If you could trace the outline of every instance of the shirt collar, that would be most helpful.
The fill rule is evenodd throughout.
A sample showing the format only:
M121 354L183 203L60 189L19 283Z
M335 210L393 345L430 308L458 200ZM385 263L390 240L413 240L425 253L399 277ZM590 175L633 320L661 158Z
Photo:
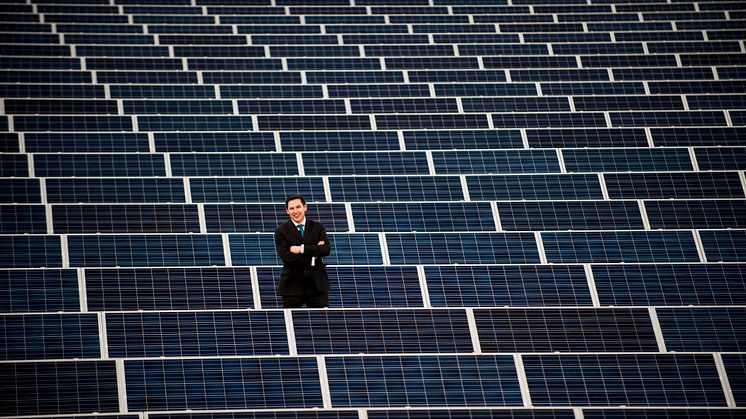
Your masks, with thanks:
M307 221L305 217L304 218L304 219L300 221L302 222L297 223L293 220L292 219L293 224L297 227L297 226L302 224L302 226L303 224L305 229L306 221Z

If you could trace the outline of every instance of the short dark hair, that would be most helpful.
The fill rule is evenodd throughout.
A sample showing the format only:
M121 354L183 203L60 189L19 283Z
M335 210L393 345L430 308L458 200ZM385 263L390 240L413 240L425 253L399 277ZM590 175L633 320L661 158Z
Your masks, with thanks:
M306 200L299 194L295 194L290 196L285 200L285 207L288 208L288 205L290 201L294 200L299 199L303 205L307 205Z

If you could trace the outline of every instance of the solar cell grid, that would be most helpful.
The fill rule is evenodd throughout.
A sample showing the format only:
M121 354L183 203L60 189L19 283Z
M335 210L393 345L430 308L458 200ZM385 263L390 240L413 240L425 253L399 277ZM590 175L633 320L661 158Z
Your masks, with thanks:
M336 264L347 265L370 265L383 264L383 258L378 236L374 234L361 234L329 233L329 239L331 247L331 254L324 258L324 263L332 265ZM231 258L234 266L265 266L282 265L282 261L277 254L273 234L232 234L228 236Z
M741 228L746 228L746 201L742 200L678 200L674 201L645 201L646 212L652 228L674 229Z
M631 262L700 262L692 231L600 231L598 232L542 232L541 235L547 259L550 263L598 263Z
M435 172L439 174L494 174L502 173L509 174L514 173L518 174L525 173L560 173L560 167L557 154L554 150L497 150L473 151L467 150L465 151L432 151L432 158Z
M703 230L699 232L707 261L712 262L742 262L746 261L746 256L742 250L746 247L746 230Z
M263 232L272 233L280 225L287 221L287 215L284 210L284 204L205 204L204 208L207 232L226 232L230 233L251 232ZM322 223L328 232L343 232L349 230L345 208L342 204L313 204L309 206L308 216Z
M459 178L455 176L368 176L364 177L330 177L329 182L332 195L332 201L337 202L402 201L457 201L463 200L463 192Z
M426 203L380 203L352 204L351 211L354 217L355 231L364 232L414 232L459 231L492 231L496 229L490 205L486 202L472 203Z
M153 133L155 148L157 152L261 152L276 151L274 136L270 133L250 132L175 132L171 133Z
M0 267L5 268L47 268L62 267L61 240L59 236L51 235L4 235L0 237Z
M630 230L643 228L643 224L638 203L629 201L547 201L543 202L497 202L502 229L509 231L521 231L530 230L535 231L558 230Z
M119 153L115 154L37 154L33 155L35 175L46 177L145 177L166 176L165 160L161 154L130 154Z
M46 210L44 206L38 205L0 205L0 234L43 234L47 233Z
M190 190L193 202L212 203L226 202L233 203L284 202L285 197L302 190L304 197L309 202L318 202L326 200L323 183L321 177L286 177L238 178L190 178Z
M561 174L553 175L493 175L467 176L466 180L471 200L568 200L591 199L602 199L601 187L597 176L588 174Z
M703 352L707 351L720 352L743 352L745 345L743 323L739 321L744 315L744 307L731 307L713 308L699 307L697 308L657 308L656 312L661 328L667 350L679 352Z
M621 172L644 171L684 171L693 170L692 162L687 149L681 148L613 148L609 149L563 149L562 154L567 172Z
M519 148L523 148L520 130L438 130L434 131L424 130L418 130L416 131L404 131L403 135L406 149L417 150L486 149Z
M197 205L166 204L166 205L52 205L53 232L57 234L86 233L186 233L190 232L199 233L200 229Z
M539 263L539 256L533 234L521 233L391 233L386 235L386 243L391 264L501 264Z
M644 129L636 128L593 128L583 129L580 128L576 129L529 129L525 131L529 146L539 148L564 148L587 147L610 147L614 146L623 147L648 147L648 141Z
M4 361L15 360L73 359L86 358L100 358L99 332L98 321L95 315L85 314L31 314L27 315L0 315L0 330L5 344L0 352L0 359Z
M322 153L304 153L302 157L305 174L313 176L340 175L424 175L429 173L427 158L424 152L326 152Z
M737 198L744 197L744 192L736 172L673 172L669 173L659 172L660 173L606 174L604 178L610 198L615 199L665 199L669 198L680 199L725 198Z

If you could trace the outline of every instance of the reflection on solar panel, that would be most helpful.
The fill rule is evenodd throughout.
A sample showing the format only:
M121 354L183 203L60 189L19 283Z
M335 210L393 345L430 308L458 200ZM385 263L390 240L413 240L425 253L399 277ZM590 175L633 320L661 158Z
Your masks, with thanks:
M0 331L0 417L212 419L279 418L746 418L746 329L746 13L743 2L682 0L37 0L0 0ZM333 251L324 260L330 280L329 309L284 309L277 289L283 268L272 233L287 220L284 200L300 193L308 202L308 217L325 224Z

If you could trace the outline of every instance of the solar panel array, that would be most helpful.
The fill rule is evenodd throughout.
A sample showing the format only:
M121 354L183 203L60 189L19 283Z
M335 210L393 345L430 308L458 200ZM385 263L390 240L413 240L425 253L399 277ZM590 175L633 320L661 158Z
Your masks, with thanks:
M738 418L746 411L746 1L717 0L1 0L0 13L0 417L153 418L619 418ZM311 217L325 223L332 243L330 309L283 310L275 292L281 264L271 234L284 219L283 198L299 191L309 200Z

